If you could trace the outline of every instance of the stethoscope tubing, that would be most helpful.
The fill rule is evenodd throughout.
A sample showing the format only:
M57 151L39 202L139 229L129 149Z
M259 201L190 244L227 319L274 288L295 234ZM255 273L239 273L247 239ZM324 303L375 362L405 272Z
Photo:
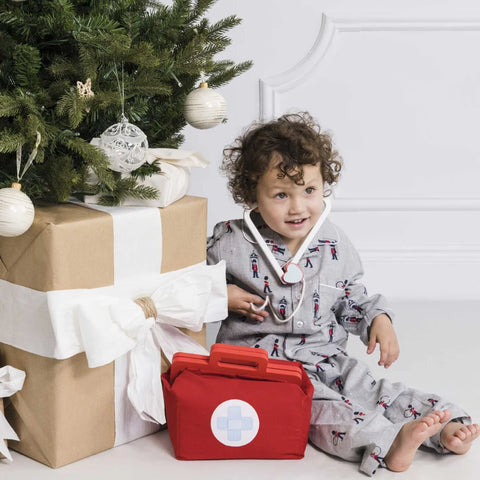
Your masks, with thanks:
M291 283L284 281L284 270L282 269L252 220L250 214L256 207L255 205L253 208L245 209L243 217L245 222L254 238L278 277L281 283L287 285ZM294 256L285 265L293 263L301 270L298 264L303 254L310 244L331 211L331 201L329 197L324 197L324 210L314 226L310 231ZM270 309L276 320L281 323L287 323L298 311L303 302L305 291L305 281L302 274L302 286L301 297L297 306L292 314L285 319L278 317L275 311L268 295L262 305L258 307L252 303L250 304L253 311L258 312L264 310L270 305Z

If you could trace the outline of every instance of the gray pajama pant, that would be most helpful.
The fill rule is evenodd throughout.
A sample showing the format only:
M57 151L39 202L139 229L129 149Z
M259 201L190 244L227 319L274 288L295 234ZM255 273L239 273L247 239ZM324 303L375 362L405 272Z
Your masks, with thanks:
M426 415L435 410L451 409L453 419L457 419L465 423L470 423L470 418L461 408L433 394L426 393L407 387L401 383L393 383L385 379L375 381L371 374L367 365L345 354L339 354L315 366L305 365L304 366L315 388L312 406L310 434L310 441L323 451L350 461L361 462L360 470L371 477L379 467L385 467L383 459L403 424ZM449 453L440 443L440 432L426 441L424 445L440 453Z

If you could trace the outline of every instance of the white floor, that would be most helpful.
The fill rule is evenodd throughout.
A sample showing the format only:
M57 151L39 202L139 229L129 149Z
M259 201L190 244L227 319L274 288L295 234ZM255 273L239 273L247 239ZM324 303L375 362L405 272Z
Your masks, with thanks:
M197 461L191 462L177 461L174 457L167 430L93 456L56 470L51 469L12 451L14 459L12 463L0 459L0 480L36 479L85 479L92 480L108 478L119 480L136 478L184 480L188 479L223 480L271 478L275 480L297 480L308 479L343 480L368 478L357 471L359 466L327 456L309 445L303 460L249 460ZM480 390L478 376L480 325L480 301L461 304L435 302L394 304L397 314L396 326L401 346L401 358L387 372L375 365L378 355L367 358L364 346L352 340L349 354L366 357L377 377L386 376L433 393L441 394L462 405L471 415L475 421L480 421ZM411 468L403 474L395 474L385 470L379 471L375 477L386 479L424 480L428 478L439 480L455 479L476 480L480 477L480 440L466 456L439 456L426 451L419 451Z

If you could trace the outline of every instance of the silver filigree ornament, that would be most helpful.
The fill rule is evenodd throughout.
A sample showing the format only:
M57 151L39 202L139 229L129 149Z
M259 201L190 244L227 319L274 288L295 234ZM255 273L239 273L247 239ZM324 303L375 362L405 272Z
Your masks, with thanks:
M104 151L110 162L110 168L115 171L125 173L130 172L138 168L145 162L148 149L148 141L144 132L138 127L130 123L123 113L122 113L120 122L109 127L100 135L100 146Z

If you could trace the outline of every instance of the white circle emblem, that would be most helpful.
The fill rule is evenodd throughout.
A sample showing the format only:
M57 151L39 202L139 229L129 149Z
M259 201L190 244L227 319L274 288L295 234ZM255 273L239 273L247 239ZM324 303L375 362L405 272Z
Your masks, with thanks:
M259 429L259 418L254 408L248 403L238 399L231 399L218 405L212 415L211 420L211 428L212 432L218 441L223 444L228 446L237 447L243 446L251 442L257 434Z

